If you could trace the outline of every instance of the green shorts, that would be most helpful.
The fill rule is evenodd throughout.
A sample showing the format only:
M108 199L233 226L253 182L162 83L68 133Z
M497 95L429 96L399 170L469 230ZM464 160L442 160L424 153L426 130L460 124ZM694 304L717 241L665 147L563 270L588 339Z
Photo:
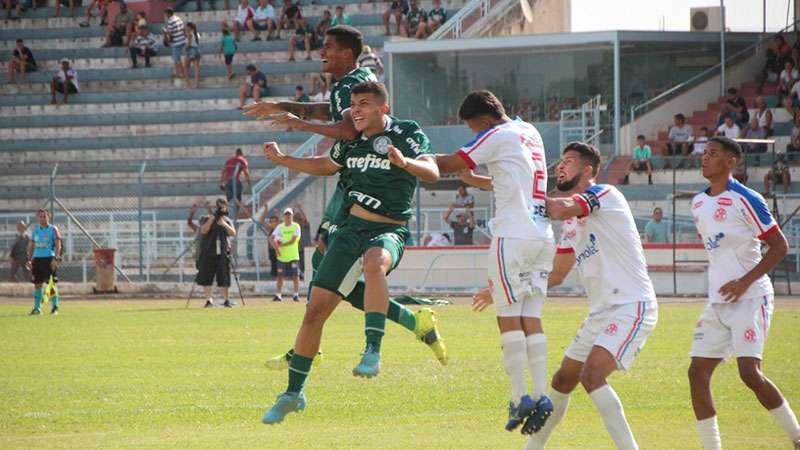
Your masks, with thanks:
M399 263L403 255L406 242L411 235L406 225L386 224L367 221L354 216L348 216L329 238L329 244L311 284L339 294L344 298L350 293L363 273L363 255L371 248L377 247L387 250L392 258L392 265L389 271L393 270Z

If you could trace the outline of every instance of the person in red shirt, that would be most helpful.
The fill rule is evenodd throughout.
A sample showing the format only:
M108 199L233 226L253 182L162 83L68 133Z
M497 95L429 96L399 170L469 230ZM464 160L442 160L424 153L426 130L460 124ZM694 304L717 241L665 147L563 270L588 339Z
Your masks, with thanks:
M241 148L237 148L234 156L227 160L221 172L220 185L220 189L225 191L228 201L232 203L234 196L240 203L242 199L242 189L241 176L244 175L249 187L247 188L252 189L252 185L248 168L248 161L244 156ZM238 163L239 171L234 180L234 175ZM235 187L235 197L234 194L234 185Z

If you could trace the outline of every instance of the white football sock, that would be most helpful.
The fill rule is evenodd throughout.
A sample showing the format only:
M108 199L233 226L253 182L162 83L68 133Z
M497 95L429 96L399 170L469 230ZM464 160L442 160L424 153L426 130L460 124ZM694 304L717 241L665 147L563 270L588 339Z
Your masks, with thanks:
M544 449L545 444L554 429L564 416L569 404L570 393L562 393L551 388L548 395L553 405L553 411L542 429L530 437L525 450L540 450Z
M623 407L619 398L611 386L606 384L590 393L589 395L599 411L607 429L618 449L625 450L637 450L638 448L629 426L625 417Z
M518 406L521 397L527 394L526 373L526 354L525 335L523 331L519 330L506 332L501 334L502 348L504 365L510 378L512 390L512 401Z
M697 429L703 445L704 450L722 450L720 433L718 427L717 416L713 416L706 419L700 420L697 421Z
M543 395L547 381L547 339L543 332L526 336L527 354L528 364L533 380L533 396L534 400L538 400Z
M794 413L790 407L787 400L785 398L782 405L774 409L769 411L776 421L787 434L793 442L800 440L800 425L798 425L798 421Z

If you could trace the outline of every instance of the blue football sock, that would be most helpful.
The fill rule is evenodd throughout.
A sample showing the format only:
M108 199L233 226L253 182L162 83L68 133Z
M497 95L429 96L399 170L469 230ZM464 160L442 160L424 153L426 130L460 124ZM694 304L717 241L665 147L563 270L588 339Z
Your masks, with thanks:
M41 303L43 295L43 288L36 288L34 294L34 309L39 311L41 307Z

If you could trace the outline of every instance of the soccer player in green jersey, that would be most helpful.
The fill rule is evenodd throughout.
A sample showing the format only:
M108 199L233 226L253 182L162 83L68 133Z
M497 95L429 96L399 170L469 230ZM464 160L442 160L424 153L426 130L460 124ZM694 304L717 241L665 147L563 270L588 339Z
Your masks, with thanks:
M295 343L293 356L290 362L288 387L262 419L265 424L281 423L287 413L304 410L306 403L303 387L318 349L324 324L341 299L351 293L362 273L365 280L365 324L366 346L360 362L353 370L354 376L375 377L380 371L380 350L389 298L386 276L399 262L410 234L406 224L412 213L412 205L417 178L429 182L438 181L439 174L427 137L415 122L398 120L388 116L387 92L381 83L365 82L352 87L351 115L356 128L361 134L353 141L337 142L328 157L306 158L291 157L280 152L275 142L264 143L264 156L279 165L315 176L329 176L343 171L350 181L345 200L349 213L340 223L312 281L311 298Z
M320 134L332 139L347 140L356 138L358 134L350 114L351 90L356 84L366 81L377 81L375 76L368 68L359 68L357 61L362 51L363 41L361 32L351 26L336 26L327 30L320 53L323 72L331 73L336 80L332 88L330 102L273 102L265 101L245 106L246 115L260 119L271 119L273 126ZM417 338L428 345L442 364L447 362L446 348L437 328L433 310L425 307L415 312L390 298L387 317L415 334ZM334 232L337 226L336 218L347 217L341 213L344 193L349 182L345 174L340 172L340 178L335 191L323 214L319 231L320 242L312 258L312 266L316 272L325 250L330 232ZM360 310L364 310L364 282L359 282L350 294L343 299ZM270 369L281 370L287 369L293 353L291 349L285 353L269 359L266 364ZM332 121L323 124L317 121ZM314 364L319 363L318 357Z

